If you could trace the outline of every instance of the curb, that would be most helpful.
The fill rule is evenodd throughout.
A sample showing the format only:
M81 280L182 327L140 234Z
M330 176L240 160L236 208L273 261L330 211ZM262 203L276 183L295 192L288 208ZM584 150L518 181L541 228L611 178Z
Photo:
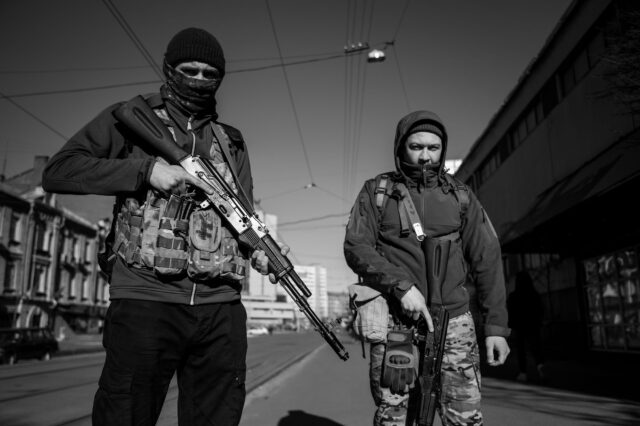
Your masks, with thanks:
M271 384L275 382L280 378L285 376L297 366L304 364L305 361L310 358L324 348L324 344L321 343L316 347L293 358L273 371L272 373L251 384L247 384L246 392L245 407L253 399L262 395L265 390L269 388Z

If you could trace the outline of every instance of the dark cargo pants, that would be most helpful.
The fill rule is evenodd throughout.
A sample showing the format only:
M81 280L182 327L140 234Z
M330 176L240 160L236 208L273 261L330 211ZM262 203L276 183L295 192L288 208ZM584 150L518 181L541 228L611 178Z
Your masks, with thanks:
M239 424L245 397L246 348L246 312L240 301L225 303L193 306L136 300L113 300L108 310L103 335L106 358L93 406L93 425L154 425L159 417L171 379L176 371L179 391L178 402L179 426L215 425L220 426Z

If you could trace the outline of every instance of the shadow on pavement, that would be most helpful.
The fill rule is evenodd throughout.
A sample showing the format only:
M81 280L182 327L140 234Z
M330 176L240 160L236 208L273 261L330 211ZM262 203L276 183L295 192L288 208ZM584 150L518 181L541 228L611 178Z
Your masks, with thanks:
M326 418L313 415L305 412L301 410L293 410L288 412L287 416L283 418L278 422L278 426L298 426L302 425L309 426L345 426L341 424Z
M486 380L483 384L483 398L490 400L492 405L523 411L536 412L592 424L627 426L638 425L640 420L640 406L634 403L605 399L601 397L559 390L533 385L491 380Z

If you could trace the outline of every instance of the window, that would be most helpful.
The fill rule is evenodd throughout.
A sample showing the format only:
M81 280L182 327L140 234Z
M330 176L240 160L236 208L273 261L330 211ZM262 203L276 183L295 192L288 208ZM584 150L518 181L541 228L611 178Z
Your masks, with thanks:
M76 283L77 285L77 281L78 275L74 272L70 272L69 275L69 290L68 295L69 293L69 298L72 299L76 298L77 292Z
M595 349L610 350L640 351L640 283L638 271L638 246L584 260L582 264L585 276L584 290L586 298L590 346Z
M16 288L16 274L17 272L16 263L12 261L8 261L5 268L4 287L4 292L14 292Z
M84 262L87 263L91 263L92 259L91 240L87 239L85 242L84 257Z
M36 291L38 295L42 295L46 294L46 284L48 268L44 265L36 265L34 273L34 284L36 287Z
M531 133L535 128L537 124L535 108L531 107L527 114L526 119L526 124L528 132L529 133Z
M598 31L593 37L590 41L587 47L587 52L589 64L592 69L602 56L606 48L605 43L604 36L602 31Z
M574 70L574 74L576 82L581 80L588 72L590 68L589 67L589 63L586 49L582 49L578 54L574 61L573 66Z
M561 73L562 90L563 96L567 96L570 91L572 90L575 85L576 81L574 73L574 70L572 66L567 66Z
M527 134L528 134L527 129L526 121L523 119L521 119L518 124L518 128L519 140L521 142L526 138Z
M73 255L72 256L74 263L78 263L79 262L81 258L80 253L80 245L77 237L72 237L72 251Z
M82 280L81 299L85 300L89 299L90 295L90 290L89 285L90 281L88 277L86 276L82 276Z
M6 231L4 228L4 224L6 223L5 219L5 215L7 211L6 207L0 206L0 237L4 236Z
M556 81L553 76L545 85L542 90L542 106L545 117L549 115L551 111L559 102Z
M12 212L10 222L10 228L9 233L11 241L17 243L22 241L22 216L16 212Z

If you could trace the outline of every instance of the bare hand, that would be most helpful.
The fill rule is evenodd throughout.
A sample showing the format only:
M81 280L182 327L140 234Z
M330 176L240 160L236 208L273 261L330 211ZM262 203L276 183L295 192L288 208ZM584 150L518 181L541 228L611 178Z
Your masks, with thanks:
M150 185L161 192L179 195L186 193L186 184L191 184L203 190L209 194L213 194L212 189L201 180L187 173L182 167L175 165L170 165L157 160L153 166L150 178Z
M498 366L504 364L509 353L510 353L510 349L507 342L505 338L501 336L489 336L485 338L487 361L490 366ZM497 355L497 358L494 356Z
M268 275L271 283L276 284L277 282L275 275L273 273L269 273L268 266L268 258L264 251L260 250L255 250L251 257L251 266L257 271L263 275ZM281 253L284 257L289 253L290 249L288 246L284 245L281 248Z
M422 314L426 321L430 332L434 331L433 322L429 312L423 294L413 285L400 300L401 306L405 314L411 317L415 320L418 320L420 315Z

